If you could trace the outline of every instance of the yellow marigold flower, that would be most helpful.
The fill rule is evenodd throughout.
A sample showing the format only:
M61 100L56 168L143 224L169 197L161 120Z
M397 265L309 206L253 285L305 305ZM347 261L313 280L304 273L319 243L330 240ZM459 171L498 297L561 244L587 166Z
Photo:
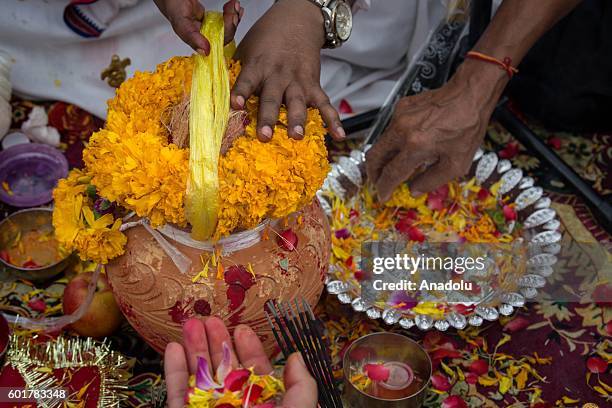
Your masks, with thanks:
M119 229L121 225L121 220L115 220L110 213L96 219L91 209L92 203L86 192L91 178L76 168L71 171L67 178L59 181L58 186L53 193L55 204L53 215L53 223L56 238L64 248L70 251L77 251L82 260L90 260L103 264L116 257L123 254L127 239Z

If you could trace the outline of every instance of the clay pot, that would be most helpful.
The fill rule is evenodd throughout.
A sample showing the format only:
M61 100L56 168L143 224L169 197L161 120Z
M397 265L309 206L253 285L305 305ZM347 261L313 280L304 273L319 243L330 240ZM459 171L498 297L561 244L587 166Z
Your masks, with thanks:
M131 228L125 232L128 238L126 252L107 266L107 275L117 302L124 315L137 332L157 351L162 352L169 341L182 342L181 330L183 322L192 317L220 316L225 321L232 333L234 327L242 323L250 325L260 335L269 356L276 350L276 344L264 313L264 305L269 300L286 301L303 297L314 307L321 294L330 259L330 229L326 218L316 198L310 205L263 230L261 240L249 247L221 257L222 271L218 279L218 269L209 264L208 278L201 278L194 283L193 279L203 268L203 261L209 258L211 253L183 245L171 239L165 238L193 262L189 273L181 273L172 260L160 246L153 236L142 226ZM297 237L295 248L279 237L283 233L292 241Z

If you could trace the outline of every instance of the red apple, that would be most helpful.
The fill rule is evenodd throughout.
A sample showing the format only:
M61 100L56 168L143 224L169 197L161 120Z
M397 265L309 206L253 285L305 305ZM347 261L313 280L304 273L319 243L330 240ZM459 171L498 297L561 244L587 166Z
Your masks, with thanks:
M109 336L118 329L122 322L123 316L116 302L112 293L107 279L105 275L100 275L98 279L95 293L91 303L82 318L71 325L72 329L81 335L95 338ZM93 276L93 272L87 272L76 275L65 288L63 298L63 308L64 314L69 314L74 313L85 300L87 296L88 286L91 281Z

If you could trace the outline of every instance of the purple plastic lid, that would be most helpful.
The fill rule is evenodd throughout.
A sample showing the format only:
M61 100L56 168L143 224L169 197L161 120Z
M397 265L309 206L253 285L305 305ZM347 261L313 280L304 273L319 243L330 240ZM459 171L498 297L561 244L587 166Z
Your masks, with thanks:
M17 145L0 152L0 200L15 207L31 207L49 203L52 199L52 192L59 179L67 177L68 171L68 162L62 153L54 147L42 144L31 143ZM6 182L12 194L4 188Z

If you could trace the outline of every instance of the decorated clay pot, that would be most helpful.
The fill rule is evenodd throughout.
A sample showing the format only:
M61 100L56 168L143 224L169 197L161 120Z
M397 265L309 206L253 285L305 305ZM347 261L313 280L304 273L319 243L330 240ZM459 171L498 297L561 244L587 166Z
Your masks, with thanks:
M129 322L152 347L161 353L169 341L182 341L181 329L184 322L191 317L219 316L225 321L231 332L239 324L249 324L261 338L269 356L273 353L276 346L264 312L264 305L268 300L285 301L303 297L313 306L317 303L322 291L330 257L330 231L328 222L316 198L310 205L286 218L259 228L254 243L230 253L219 244L216 250L221 256L212 258L212 252L185 245L164 235L163 239L192 261L189 270L183 273L153 235L142 225L125 230L128 240L126 252L107 266L107 274L118 304ZM220 259L222 268L213 265L215 258Z

